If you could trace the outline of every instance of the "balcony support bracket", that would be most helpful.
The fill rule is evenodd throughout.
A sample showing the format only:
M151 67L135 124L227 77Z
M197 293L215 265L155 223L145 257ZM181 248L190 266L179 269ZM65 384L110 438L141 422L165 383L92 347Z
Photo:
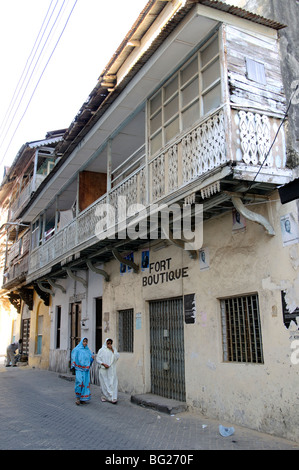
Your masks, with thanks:
M72 272L70 268L65 268L67 273L70 278L83 284L83 285L86 289L88 286L88 285L87 281L80 277L76 275Z
M247 209L244 205L240 198L241 197L232 196L232 202L237 211L241 214L247 219L259 224L263 226L268 234L271 236L275 236L275 232L272 226L266 218L261 215Z
M173 234L171 230L169 228L169 233L167 234L164 232L166 234L166 238L168 238L171 243L175 245L181 247L179 248L185 249L185 244L189 243L191 242L187 240L182 237L181 239L177 239L173 238ZM191 259L197 259L197 251L195 250L187 250Z
M107 272L101 269L95 267L90 260L87 260L86 263L89 269L94 272L103 276L104 277L106 282L109 282L110 278Z
M36 282L40 290L53 296L53 297L55 296L55 292L54 292L50 289L47 288L42 285L42 282L37 280Z
M116 260L117 260L123 264L127 265L133 269L134 273L136 273L136 275L139 271L139 266L137 265L133 262L127 259L123 258L119 252L114 248L112 251L112 253Z
M61 285L56 283L51 279L47 279L47 281L53 288L57 288L61 290L64 294L66 293L66 289Z

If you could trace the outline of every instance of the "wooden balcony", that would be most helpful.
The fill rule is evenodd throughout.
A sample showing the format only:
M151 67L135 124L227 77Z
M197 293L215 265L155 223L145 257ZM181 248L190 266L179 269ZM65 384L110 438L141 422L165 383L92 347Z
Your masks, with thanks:
M286 161L283 128L278 135L275 145L268 156L267 153L280 125L281 119L238 109L233 109L223 106L186 133L179 137L151 159L142 159L144 163L81 213L42 245L32 251L30 255L28 277L31 281L50 271L52 266L60 263L64 264L83 250L97 244L99 240L95 232L99 218L99 207L105 204L114 205L115 217L110 223L110 229L123 218L124 208L120 206L125 200L126 208L136 203L148 207L152 204L170 204L177 201L187 201L200 190L206 199L209 195L210 188L217 186L216 191L220 192L220 182L228 176L238 182L253 180L260 169L257 181L271 188L286 182L291 173L286 168Z
M5 271L4 275L2 288L11 288L21 283L25 280L28 271L29 261L29 253L27 252L24 256L20 257Z
M6 262L6 266L4 274L3 283L3 287L11 286L20 282L25 279L28 271L29 253L29 249L30 233L31 232L27 231L24 236L19 239L16 243L12 244L8 252Z

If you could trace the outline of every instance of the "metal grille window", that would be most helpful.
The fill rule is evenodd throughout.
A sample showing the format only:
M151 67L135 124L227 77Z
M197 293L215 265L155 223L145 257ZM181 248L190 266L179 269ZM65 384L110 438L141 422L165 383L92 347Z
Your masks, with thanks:
M121 352L133 352L133 309L129 309L125 310L119 310L119 339L118 350Z
M230 298L221 300L222 331L223 345L223 357L225 362L259 363L263 363L263 351L258 296L257 294Z

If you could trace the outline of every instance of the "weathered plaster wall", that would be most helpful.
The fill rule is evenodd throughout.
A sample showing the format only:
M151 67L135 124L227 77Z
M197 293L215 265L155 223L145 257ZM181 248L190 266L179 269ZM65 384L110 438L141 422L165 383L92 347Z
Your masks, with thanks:
M298 260L298 244L283 248L279 222L281 214L281 206L279 200L266 206L257 206L253 209L267 217L274 226L276 233L276 237L270 238L259 225L248 223L245 232L231 233L230 228L231 222L227 216L222 218L221 229L216 220L207 225L205 235L210 252L211 267L209 271L200 273L198 280L200 286L198 303L204 319L203 326L192 329L193 340L187 340L190 347L189 362L186 356L187 372L191 383L188 383L189 399L209 415L247 425L259 430L298 439L298 419L293 410L294 401L298 400L299 367L291 362L291 332L283 325L281 299L281 290L285 289L292 299L298 279L298 272L293 266ZM252 292L258 292L261 316L264 357L264 365L246 364L230 364L222 362L221 328L218 298ZM290 206L282 208L283 214L290 210ZM195 350L196 343L201 345L200 352ZM219 237L221 232L221 245Z
M111 282L104 285L103 302L103 312L109 312L109 323L110 333L117 345L117 311L121 309L134 308L134 314L141 313L141 329L134 329L134 353L121 353L118 365L119 386L122 391L138 393L150 392L150 371L149 300L170 298L184 294L196 293L196 324L185 324L185 356L187 404L213 417L299 441L299 420L293 406L298 400L299 365L291 363L292 333L284 326L282 314L281 291L286 289L288 298L297 303L298 268L299 264L298 244L283 247L279 217L291 213L296 214L296 203L282 206L276 192L271 201L250 208L268 218L276 233L275 237L270 237L260 225L247 221L246 230L232 232L232 213L226 214L205 224L204 233L204 247L209 249L210 269L200 271L198 260L191 260L187 252L173 246L158 251L150 250L150 262L170 259L170 270L187 268L185 277L151 286L143 286L142 279L145 273L120 275L118 262L114 261L105 266L111 275ZM258 292L261 318L264 359L264 364L223 363L220 302L221 298ZM141 252L134 253L136 264L141 264Z

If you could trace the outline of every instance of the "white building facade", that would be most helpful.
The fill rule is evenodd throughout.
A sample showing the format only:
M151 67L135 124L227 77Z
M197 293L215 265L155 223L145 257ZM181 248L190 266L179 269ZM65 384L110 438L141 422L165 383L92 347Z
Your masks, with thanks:
M287 167L284 122L287 105L281 78L278 31L285 26L239 9L226 7L220 2L178 1L150 1L103 72L98 84L55 150L62 157L21 214L22 221L31 224L31 240L27 284L38 288L49 296L50 334L49 369L62 372L68 371L71 351L80 338L87 336L91 350L96 351L107 337L112 337L121 355L118 364L119 388L128 393L152 393L182 401L210 416L298 441L298 419L293 407L299 376L296 341L298 294L298 213L296 200L282 206L277 188L292 181L293 171ZM189 231L181 224L184 213ZM165 237L163 215L168 216ZM97 383L97 371L93 369L93 381Z

